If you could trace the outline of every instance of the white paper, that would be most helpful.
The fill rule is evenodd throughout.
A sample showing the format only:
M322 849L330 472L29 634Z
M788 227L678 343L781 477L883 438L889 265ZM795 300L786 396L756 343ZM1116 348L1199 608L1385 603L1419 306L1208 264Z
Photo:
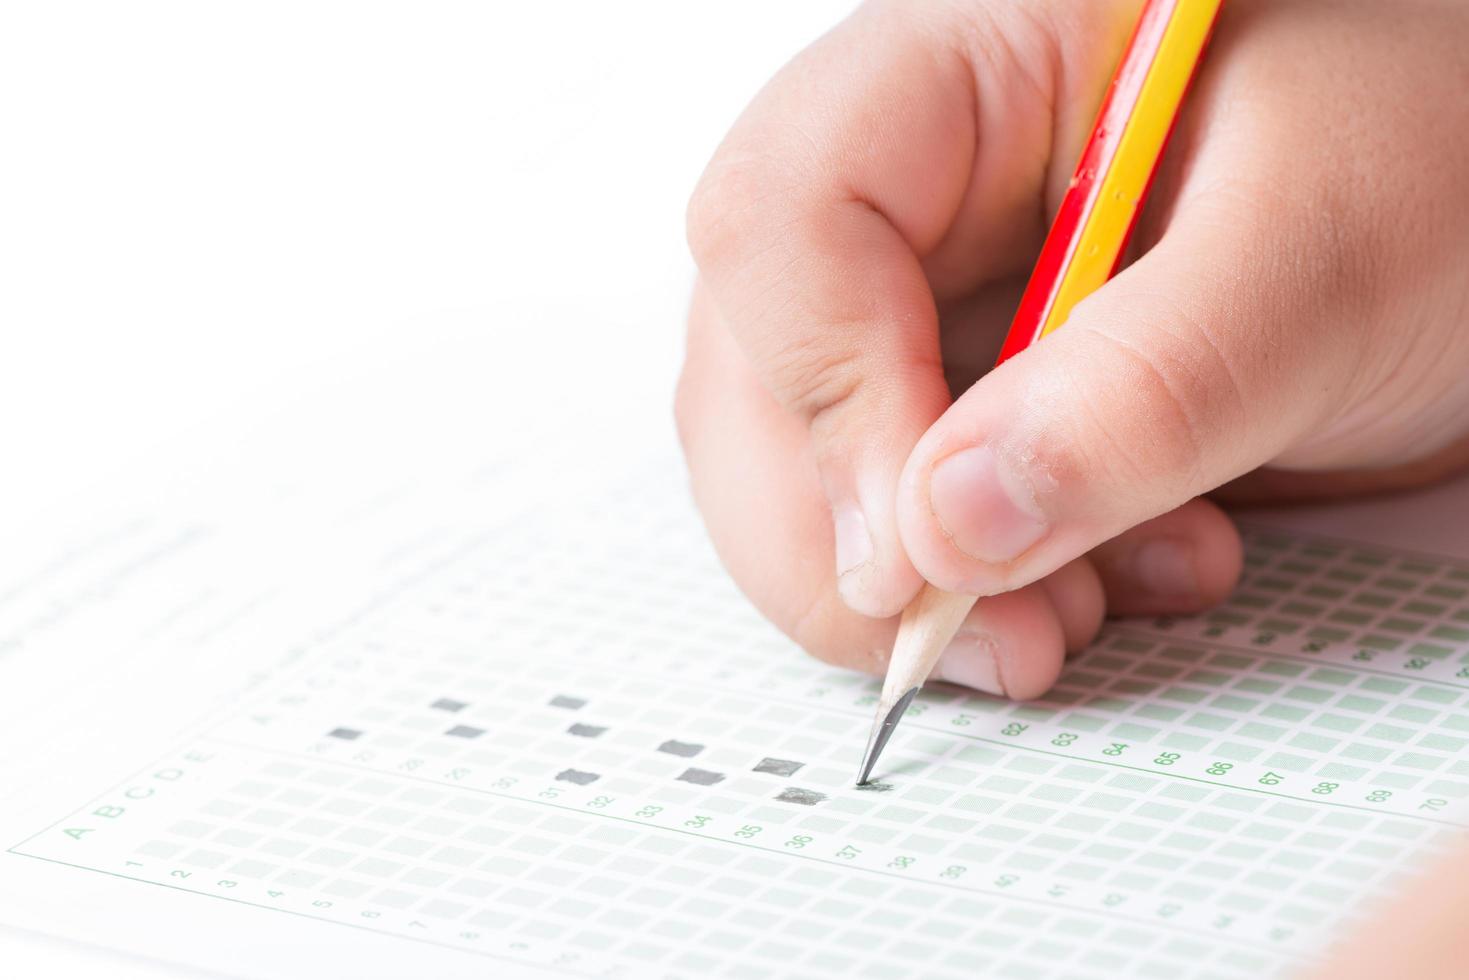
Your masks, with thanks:
M340 499L296 495L225 516L122 519L76 533L66 554L33 562L0 596L0 781L7 804L0 820L0 922L237 977L478 976L1249 977L1289 974L1350 925L1359 905L1436 852L1469 810L1469 546L1454 520L1469 494L1464 484L1390 502L1246 517L1251 565L1235 598L1201 618L1113 623L1045 700L1021 706L939 685L924 691L882 759L879 791L852 788L877 684L809 660L750 610L713 559L671 458L659 458L605 495L520 516L479 477Z

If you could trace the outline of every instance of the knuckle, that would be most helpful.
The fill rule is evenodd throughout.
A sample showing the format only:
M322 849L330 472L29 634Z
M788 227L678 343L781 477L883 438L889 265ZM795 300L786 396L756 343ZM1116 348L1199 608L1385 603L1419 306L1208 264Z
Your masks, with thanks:
M1215 421L1231 410L1227 403L1237 398L1235 385L1212 383L1207 375L1216 369L1202 363L1200 351L1189 348L1197 342L1168 330L1159 330L1157 338L1145 348L1101 325L1090 331L1091 344L1082 345L1085 364L1073 373L1084 389L1091 388L1093 396L1079 399L1084 446L1091 447L1093 471L1113 474L1118 481L1131 485L1171 485L1180 493L1198 482L1206 450L1221 428ZM1176 320L1179 332L1193 332L1182 318ZM1106 364L1105 371L1096 372L1096 364ZM1204 343L1203 351L1214 349Z
M685 215L687 241L696 263L705 269L729 256L749 235L756 226L758 210L769 195L769 182L762 178L757 167L715 160L704 173L691 196Z
M808 336L788 341L769 357L768 370L778 398L813 430L826 427L841 414L840 410L853 400L861 385L861 354L853 345L845 343L839 332L833 336Z
M1122 452L1122 458L1141 479L1155 479L1166 474L1177 474L1185 478L1192 477L1201 455L1204 440L1196 400L1191 393L1184 393L1193 386L1187 378L1176 378L1156 353L1146 352L1130 345L1118 344L1130 366L1125 375L1127 383L1152 430L1152 437L1144 443L1132 443Z

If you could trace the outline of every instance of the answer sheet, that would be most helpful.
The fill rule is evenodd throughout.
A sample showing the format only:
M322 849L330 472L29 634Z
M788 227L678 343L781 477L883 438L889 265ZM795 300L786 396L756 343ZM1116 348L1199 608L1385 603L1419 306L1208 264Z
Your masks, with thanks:
M495 522L484 513L486 476L315 504L294 497L231 515L104 520L0 589L0 922L238 977L388 976L1230 978L1291 975L1469 820L1469 536L1460 525L1469 485L1320 511L1246 518L1246 579L1226 605L1198 618L1113 622L1044 700L1019 705L937 684L923 690L883 757L874 787L853 787L878 682L813 662L758 617L720 570L683 490L678 461L661 457L597 502Z

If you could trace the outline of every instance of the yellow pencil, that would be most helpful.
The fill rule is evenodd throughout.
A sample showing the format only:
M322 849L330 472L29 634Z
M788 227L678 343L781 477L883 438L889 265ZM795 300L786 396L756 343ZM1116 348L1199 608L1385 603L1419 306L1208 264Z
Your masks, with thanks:
M1147 0L1103 103L1068 190L1046 240L997 362L1001 363L1061 326L1076 304L1107 281L1116 270L1223 0ZM866 783L893 730L978 598L925 587L904 612L858 777L858 785Z

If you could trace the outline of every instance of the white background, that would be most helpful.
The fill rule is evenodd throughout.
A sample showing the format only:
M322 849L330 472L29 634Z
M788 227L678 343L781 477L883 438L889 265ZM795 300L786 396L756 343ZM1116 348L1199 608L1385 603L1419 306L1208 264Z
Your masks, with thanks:
M68 488L90 485L186 430L225 450L286 409L294 424L271 437L330 448L389 418L402 430L450 428L488 443L551 413L587 417L609 400L648 398L669 404L692 268L683 241L683 204L704 162L740 107L780 64L839 18L848 2L773 0L597 3L293 3L19 3L0 12L0 461L0 511L12 519Z
M403 468L520 444L526 435L575 443L608 418L633 420L613 437L630 445L665 435L692 269L683 244L683 202L718 138L761 82L851 6L842 0L523 3L68 3L51 0L0 7L0 538L63 539L69 510L102 505L123 486L159 492L221 467L268 473L365 456ZM7 975L155 976L162 969L0 929L0 960Z

